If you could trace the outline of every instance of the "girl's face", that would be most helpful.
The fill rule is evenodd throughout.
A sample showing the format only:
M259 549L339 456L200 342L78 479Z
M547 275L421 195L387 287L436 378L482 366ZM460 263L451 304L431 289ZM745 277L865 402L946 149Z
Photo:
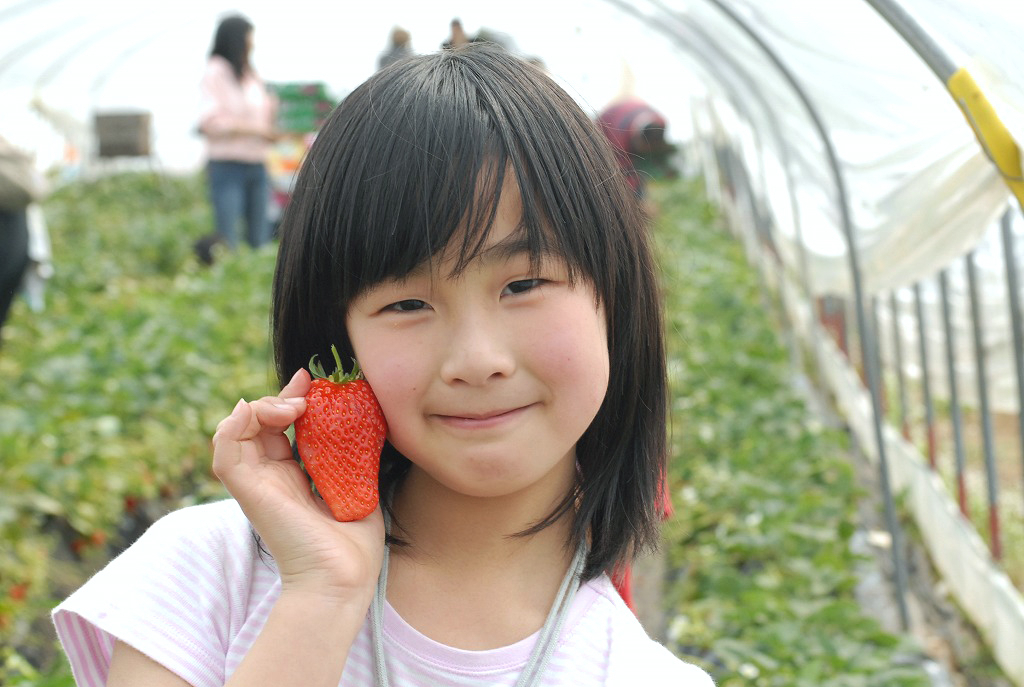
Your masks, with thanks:
M535 488L559 501L565 494L574 476L576 442L594 418L605 396L609 377L609 360L604 312L585 279L570 287L566 267L560 258L547 255L535 271L528 252L518 244L521 209L518 188L506 183L486 248L459 277L450 276L453 255L447 254L400 280L381 283L352 302L347 315L347 329L360 366L382 405L389 427L389 441L420 470L447 490L473 497L507 496Z

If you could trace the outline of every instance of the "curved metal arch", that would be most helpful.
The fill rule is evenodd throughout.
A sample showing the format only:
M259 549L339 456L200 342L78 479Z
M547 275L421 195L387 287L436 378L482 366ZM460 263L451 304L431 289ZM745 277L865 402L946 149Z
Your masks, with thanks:
M836 151L818 109L794 74L772 47L767 44L747 22L722 0L707 0L743 31L753 41L785 79L804 107L823 143L834 178L852 278L858 331L864 355L868 386L872 404L874 431L879 464L879 476L883 493L887 526L893 539L892 554L896 577L898 609L902 628L906 631L910 627L909 612L906 604L907 574L902 552L902 539L891 488L886 447L882 426L884 415L881 401L879 364L876 345L869 329L860 263L849 207L848 193Z
M896 576L897 602L902 628L909 628L909 612L906 604L907 574L902 553L901 531L896 516L889 475L888 461L882 425L883 414L880 389L880 374L876 346L869 329L860 262L849 207L848 193L837 153L817 107L793 72L777 53L747 22L722 0L706 0L742 31L766 57L796 95L823 144L835 187L843 234L847 244L847 250L853 288L857 323L864 359L869 392L871 398L875 439L879 465L879 476L884 497L886 522L894 543L891 549ZM662 4L659 10L672 14ZM619 6L620 0L607 0Z
M783 134L778 118L760 84L741 68L738 62L720 43L698 24L683 18L678 18L684 27L707 46L715 55L718 61L705 60L701 63L714 75L720 70L719 62L725 64L742 83L746 90L742 94L729 86L726 78L719 79L732 90L734 99L740 102L744 101L743 94L752 97L764 112L770 130L779 152L789 198L790 209L797 246L798 268L801 286L808 298L812 297L813 292L812 277L807 258L807 249L803 239L803 228L793 172L793 162L791 148ZM823 363L818 338L814 333L817 323L816 319L811 318L812 338L815 364L820 368Z
M922 59L944 85L957 69L955 64L938 44L901 6L888 0L865 0L906 42Z
M782 133L782 128L769 100L758 83L742 68L737 60L716 40L698 24L683 17L677 17L660 3L654 3L675 21L679 22L683 31L688 32L689 36L671 33L670 37L686 40L695 38L716 55L714 59L704 59L702 53L689 51L692 58L696 60L730 92L730 99L742 112L745 101L744 95L752 96L766 116L771 134L779 150L788 192L796 237L799 246L800 270L804 289L809 294L813 293L810 281L810 272L807 264L799 206L796 199L796 185L792 171L793 160L790 147ZM721 64L726 65L734 76L742 82L746 89L743 93L736 91L722 71ZM648 17L634 11L634 16L664 34L670 30L666 25L649 21Z
M763 112L767 120L770 135L778 149L783 170L797 247L798 271L801 287L809 298L813 293L806 249L803 239L803 230L793 171L792 150L782 132L782 128L774 110L760 85L718 41L697 23L682 17L673 17L687 34L678 37L700 43L714 56L710 59L703 59L703 51L691 53L692 57L700 61L701 65L729 91L730 101L742 111L751 97ZM813 359L820 373L822 362L818 336L814 334L817 322L811 317ZM722 71L722 65L729 69L734 78L738 79L745 90L741 93ZM779 288L785 288L785 279L781 277ZM658 24L658 30L664 31L663 25ZM645 17L643 21L653 26ZM764 155L761 151L762 163Z

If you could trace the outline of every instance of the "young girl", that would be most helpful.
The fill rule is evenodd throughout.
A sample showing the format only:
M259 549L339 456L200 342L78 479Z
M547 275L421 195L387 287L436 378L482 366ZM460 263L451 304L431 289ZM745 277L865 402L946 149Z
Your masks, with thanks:
M655 543L665 454L666 377L655 269L639 209L601 133L574 102L543 73L494 46L476 45L399 62L379 72L344 99L307 154L284 225L273 292L273 329L278 373L283 387L278 395L238 404L214 435L214 470L234 499L180 510L160 520L135 544L56 609L54 620L80 685L324 685L662 685L707 687L711 679L647 637L605 573ZM311 492L284 432L304 412L311 355L330 361L332 343L347 357L357 358L385 413L389 431L379 474L383 507L362 521L339 523Z

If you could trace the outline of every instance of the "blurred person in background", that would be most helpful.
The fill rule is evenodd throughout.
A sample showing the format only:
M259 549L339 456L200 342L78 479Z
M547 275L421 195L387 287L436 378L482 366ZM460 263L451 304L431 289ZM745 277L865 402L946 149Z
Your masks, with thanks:
M29 256L28 252L29 238L26 208L16 210L0 207L0 328L5 322L11 306L20 288L21 282L29 264Z
M461 19L453 18L450 23L450 35L441 45L442 49L447 49L458 48L474 41L467 35L461 23Z
M411 37L408 31L399 27L394 27L391 33L390 46L386 51L380 55L378 62L378 68L381 69L395 62L413 55L411 44Z
M246 229L245 240L255 248L270 240L271 230L267 213L269 190L265 161L271 144L277 137L275 124L277 103L252 66L253 26L245 17L234 15L223 19L217 28L209 58L200 86L201 96L199 131L205 137L208 181L217 237L232 249L238 244L238 223L243 219Z
M36 277L35 300L41 298L41 282L52 268L49 262L49 242L41 212L35 204L46 195L47 183L36 168L34 157L0 136L0 328L4 324L15 298L29 277ZM41 307L41 303L29 305Z
M611 104L598 115L598 122L605 135L614 147L619 166L623 172L630 187L641 199L646 197L646 178L673 175L668 160L675 148L665 140L666 118L645 101L636 97L627 97Z

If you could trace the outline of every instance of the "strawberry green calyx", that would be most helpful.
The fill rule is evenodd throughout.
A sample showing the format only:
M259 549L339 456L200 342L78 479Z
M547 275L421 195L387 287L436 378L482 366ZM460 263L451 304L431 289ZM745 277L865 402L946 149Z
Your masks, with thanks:
M331 349L336 365L333 371L329 374L327 374L318 359L318 355L316 353L310 358L309 369L314 378L319 378L328 380L337 384L343 384L364 378L362 372L357 360L352 358L353 366L351 372L345 373L336 346L332 344Z

